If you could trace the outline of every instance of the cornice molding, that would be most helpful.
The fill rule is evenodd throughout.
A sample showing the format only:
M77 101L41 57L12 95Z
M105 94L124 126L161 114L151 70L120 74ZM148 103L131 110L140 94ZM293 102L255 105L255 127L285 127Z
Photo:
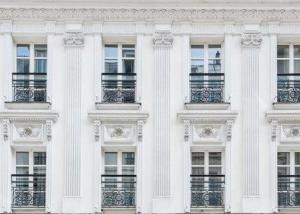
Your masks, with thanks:
M286 110L275 111L277 110L273 111L270 111L265 114L268 121L271 122L274 120L278 121L279 123L282 122L295 122L300 123L300 110L290 110L292 111Z
M300 17L300 9L203 9L130 9L126 8L122 9L103 8L99 9L79 8L0 8L0 19L7 20L25 20L29 19L34 20L63 20L67 21L71 20L92 21L113 21L136 20L140 21L155 20L174 20L179 21L196 20L219 20L230 21L234 20L243 21L255 20L260 21L271 21L294 20L298 20Z
M187 111L181 112L177 114L177 116L183 123L185 120L189 120L193 123L210 122L225 122L229 120L234 121L238 114L237 112L233 111L229 111L223 110L225 111L219 111L207 110L205 111Z
M111 110L113 111L96 111L90 112L88 113L88 117L93 121L97 120L101 122L133 122L142 121L146 122L146 121L149 116L149 114L145 112L137 111L133 111L129 110L127 111L123 110L117 111L118 112Z
M19 121L51 121L56 122L58 118L58 113L53 111L40 111L34 110L36 111L8 111L0 112L0 120Z

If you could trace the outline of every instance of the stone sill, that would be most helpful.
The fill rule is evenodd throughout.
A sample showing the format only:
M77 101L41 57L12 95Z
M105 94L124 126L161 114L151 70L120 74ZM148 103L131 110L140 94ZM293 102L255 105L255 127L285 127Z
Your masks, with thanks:
M227 110L229 108L230 104L225 102L223 103L185 103L185 109L188 110Z
M96 109L99 110L139 110L141 106L141 103L103 103L99 102L101 103L96 103Z
M51 107L51 103L49 102L27 102L29 103L21 102L5 102L5 106L7 109L18 110L49 110Z
M225 210L224 208L191 208L191 213L204 214L210 214L214 213L215 214L222 213L224 214Z
M136 212L136 208L104 208L102 209L103 213L104 214L135 214Z
M291 214L299 214L300 212L300 207L291 207L289 208L278 208L278 213Z
M12 213L27 214L42 214L46 213L45 210L45 208L12 208Z
M300 110L300 103L273 103L273 109L276 110Z

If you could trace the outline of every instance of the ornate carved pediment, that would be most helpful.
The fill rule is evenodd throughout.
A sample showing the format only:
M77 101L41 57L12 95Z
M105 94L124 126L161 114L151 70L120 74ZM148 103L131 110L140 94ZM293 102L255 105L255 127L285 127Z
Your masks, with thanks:
M84 44L84 37L82 33L80 32L69 32L67 33L66 34L66 35L64 39L64 42L65 46L83 46Z
M243 47L258 48L260 47L262 40L262 35L259 33L244 33L242 34L242 38L241 42Z

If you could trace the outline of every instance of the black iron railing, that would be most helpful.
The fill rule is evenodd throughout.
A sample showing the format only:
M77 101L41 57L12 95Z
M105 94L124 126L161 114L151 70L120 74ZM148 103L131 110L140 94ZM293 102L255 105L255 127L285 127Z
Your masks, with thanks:
M14 96L13 101L16 102L46 102L47 98L47 74L45 73L13 73L12 78L13 92Z
M278 206L281 207L300 207L300 175L279 175L278 178Z
M12 207L30 208L31 207L45 207L46 195L45 196L46 190L46 178L45 174L14 174L11 176L12 198Z
M103 94L102 101L108 103L134 103L135 101L135 96L136 78L136 74L134 73L102 73L102 86Z
M102 175L102 207L135 207L136 195L136 175Z
M191 207L223 207L224 205L224 197L225 179L225 175L191 175Z
M224 73L191 73L190 76L191 103L219 103L224 102Z
M277 80L277 102L282 103L299 103L300 101L300 73L294 73L292 74L284 73L282 74L277 74L278 79Z

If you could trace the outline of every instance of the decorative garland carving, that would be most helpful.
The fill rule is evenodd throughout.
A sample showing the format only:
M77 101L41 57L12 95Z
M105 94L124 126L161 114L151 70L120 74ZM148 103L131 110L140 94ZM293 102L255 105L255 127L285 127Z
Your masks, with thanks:
M18 133L21 138L35 138L39 136L41 132L41 127L35 127L28 125L30 126L16 128L17 133Z
M10 121L7 119L3 119L2 122L2 129L3 137L4 141L7 141L8 140L9 132L9 127Z
M271 139L272 141L276 141L277 137L278 125L278 121L276 120L272 120L271 123Z
M227 141L231 141L232 136L232 132L233 120L227 120L226 123L226 135Z
M167 32L163 31L161 32L156 32L154 35L153 42L154 46L164 46L168 47L172 46L173 42L173 37L171 33L172 32Z
M45 129L47 140L50 141L52 140L52 126L53 122L51 120L47 120L45 125Z
M300 136L300 126L284 126L283 129L283 131L286 137L289 138L299 138Z
M6 20L11 19L30 19L35 20L39 19L50 20L100 20L98 21L118 20L122 21L127 20L159 20L164 19L167 17L171 20L185 20L183 21L192 20L232 20L236 19L240 21L243 20L258 20L269 21L292 20L296 20L300 18L300 9L127 9L123 8L119 9L106 9L64 8L50 9L52 8L0 8L0 19Z
M191 134L191 121L189 120L184 120L184 141L188 142L190 138Z
M137 135L138 141L140 141L141 142L143 138L143 129L144 121L140 120L138 120L137 123Z
M204 126L206 127L202 127L198 129L197 128L197 133L200 138L213 138L217 137L218 133L218 129L214 128L216 127L208 126Z
M242 35L241 42L243 47L255 48L259 48L261 44L262 40L262 35L259 33L243 33Z
M94 129L95 141L98 142L100 138L100 130L101 122L99 120L95 120L94 123Z
M68 32L67 34L66 32L66 37L64 38L64 42L65 46L72 46L70 47L74 46L76 47L77 46L83 46L84 44L84 38L82 33L80 32Z

